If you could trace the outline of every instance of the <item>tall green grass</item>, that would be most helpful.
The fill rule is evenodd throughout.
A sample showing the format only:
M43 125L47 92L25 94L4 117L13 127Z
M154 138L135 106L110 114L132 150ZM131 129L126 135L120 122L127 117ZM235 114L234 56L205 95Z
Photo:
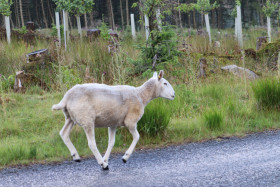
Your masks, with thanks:
M265 79L259 80L258 81L252 84L252 89L254 93L254 96L256 100L259 107L263 109L280 109L280 86L279 79L274 78L268 79L269 78Z
M162 99L157 99L149 103L145 109L145 113L141 119L138 123L138 129L140 133L143 133L149 136L160 134L166 129L171 119L172 113L171 106L170 108L168 103Z
M223 121L223 118L222 113L215 110L207 112L203 115L204 121L204 123L207 128L211 130L221 130Z

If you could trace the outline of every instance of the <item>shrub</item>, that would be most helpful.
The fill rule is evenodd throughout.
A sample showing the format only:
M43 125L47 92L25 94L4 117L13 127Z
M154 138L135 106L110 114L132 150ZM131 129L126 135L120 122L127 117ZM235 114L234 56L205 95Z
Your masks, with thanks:
M53 23L52 22L51 32L51 36L57 36L57 29L55 24ZM61 39L65 38L64 37L64 26L62 25L60 25L60 31Z
M145 108L145 112L143 116L139 122L138 123L138 128L139 132L147 135L150 136L156 135L162 133L167 127L170 121L172 114L171 109L168 105L166 101L163 101L163 99L158 99L153 101Z
M13 75L11 75L7 78L3 75L0 74L0 92L3 91L7 91L9 89L13 88L14 83L15 79L15 76Z
M109 40L110 38L110 36L108 32L108 26L107 25L103 20L102 23L100 27L99 28L101 31L101 37L105 40Z
M177 46L177 40L175 31L169 26L164 26L162 30L162 32L160 32L156 30L152 31L154 37L149 37L148 41L144 45L140 45L136 46L141 50L141 60L137 60L133 62L133 63L135 67L135 73L137 74L142 73L152 68L153 64L153 59L156 54L157 56L156 64L165 63L175 62L176 64L178 61L178 57L180 53L177 49L176 44Z
M272 108L276 109L280 109L280 86L279 79L263 79L265 80L260 80L253 84L252 85L253 93L259 107L260 107L263 109L272 109Z
M220 130L222 127L223 117L221 113L215 110L209 112L205 114L204 115L204 123L207 128L211 130Z

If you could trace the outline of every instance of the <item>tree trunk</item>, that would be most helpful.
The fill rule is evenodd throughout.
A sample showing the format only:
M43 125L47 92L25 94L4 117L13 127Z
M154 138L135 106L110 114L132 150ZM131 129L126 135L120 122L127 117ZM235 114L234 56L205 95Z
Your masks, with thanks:
M146 32L145 30L146 34L146 40L148 40L150 31L149 30L149 19L147 15L145 15L145 24Z
M112 29L115 30L115 26L114 15L113 9L112 2L113 1L109 0L110 4L110 8L112 19Z
M16 20L15 18L16 23L16 27L20 27L20 18L19 13L20 15L19 10L19 9L18 5L17 0L15 0L15 6L14 4L15 8L15 14Z
M204 17L202 13L201 15L201 28L205 27L204 26Z
M181 14L180 9L179 7L178 12L179 22L180 28L184 28L182 27ZM178 6L180 4L179 0L178 1Z
M237 26L238 34L238 43L241 49L243 48L243 43L242 28L242 24L241 11L241 7L239 6L237 6L237 22L238 28Z
M140 19L143 20L144 20L143 7L143 0L139 0L139 5ZM144 30L145 29L143 21L142 20L141 26L141 30Z
M135 25L134 18L134 14L131 14L131 28L133 40L137 39L136 38Z
M43 16L44 21L46 29L47 27L48 29L48 25L45 13L43 0L41 0L41 4Z
M24 25L24 20L22 6L22 0L19 0L20 16L21 18L21 27L25 26Z
M195 17L196 14L194 9L193 12L193 22L194 28L197 28L196 23L196 17L195 19L196 15Z
M90 13L90 22L92 28L94 26L94 22L93 13Z
M54 23L54 19L52 10L50 4L49 0L47 0L48 7L49 13L51 17L52 23Z
M127 22L127 26L129 26L129 9L128 0L126 0L126 10Z
M67 12L63 10L63 18L64 32L64 37L65 49L66 52L67 48L67 40L69 39L68 34L69 33L68 30L68 13Z
M123 13L122 4L122 0L120 0L120 7L121 19L122 29L124 29L124 20Z
M112 16L111 12L112 14L111 9L111 0L107 0L107 7L109 22L110 23L112 30L113 28L113 24Z
M158 28L161 33L162 30L162 24L161 17L160 8L157 8L156 13L157 22Z
M59 12L55 12L56 20L56 24L57 34L60 46L59 44L60 47L61 44L61 38L60 29L60 25Z
M222 29L223 25L222 20L223 22L222 17L222 9L221 5L218 9L218 28L221 29Z
M191 28L191 16L189 12L188 14L188 20L189 28Z
M38 4L36 0L36 6L35 4L36 10L36 14L37 20L36 20L38 25L40 25L39 18Z
M215 28L216 28L216 20L215 16L215 12L214 8L211 12L211 15L212 19L211 17L212 21L211 19L212 23L212 27Z
M268 39L269 43L271 43L271 24L270 17L267 16L267 25Z
M211 34L210 29L209 18L208 14L205 14L205 17L206 27L209 37L209 42L211 45Z
M87 14L85 12L84 16L85 26L86 29L88 29L88 25Z
M15 27L15 26L11 17L10 15L10 22L12 26L13 30Z
M73 27L71 19L71 16L69 16L69 12L67 12L68 21L69 21L70 30L68 28L69 31L68 32L70 35L70 31L71 29L72 31Z
M80 16L76 16L77 22L78 32L80 36L80 39L82 39L82 34L81 25Z
M11 35L10 28L10 21L9 16L5 16L5 23L6 29L7 41L9 45L11 41L10 37Z

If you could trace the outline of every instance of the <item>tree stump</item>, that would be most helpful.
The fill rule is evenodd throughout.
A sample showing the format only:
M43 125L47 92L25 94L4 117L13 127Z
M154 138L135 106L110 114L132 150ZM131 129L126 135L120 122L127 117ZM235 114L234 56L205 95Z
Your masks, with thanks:
M31 32L35 31L35 26L34 22L30 21L29 20L26 24L26 27L29 32Z
M25 92L26 88L28 87L37 85L38 86L45 90L49 88L48 87L46 83L46 81L50 80L53 75L52 67L49 61L48 49L43 49L41 50L35 51L26 55L27 61L26 65L23 66L23 70L21 71L16 72L16 76L14 86L14 91L17 92Z
M267 37L263 36L262 37L258 37L257 39L256 46L256 51L260 50L263 44L267 43Z
M101 30L97 29L90 29L88 30L87 31L87 37L90 41L95 39L99 37L101 33Z
M45 64L45 61L48 60L48 50L46 49L40 49L42 50L35 51L30 53L26 55L27 61L27 65L28 63L30 67L31 66L37 64L41 64L41 65Z
M14 91L17 92L23 93L25 92L27 87L29 86L33 86L37 85L41 87L43 89L47 89L47 87L46 83L42 80L38 78L34 75L30 74L27 74L23 71L19 71L15 73L17 74L16 75L14 85Z
M200 67L200 73L198 77L198 78L202 77L206 77L207 75L206 74L206 70L208 66L207 61L205 58L201 58L199 59Z

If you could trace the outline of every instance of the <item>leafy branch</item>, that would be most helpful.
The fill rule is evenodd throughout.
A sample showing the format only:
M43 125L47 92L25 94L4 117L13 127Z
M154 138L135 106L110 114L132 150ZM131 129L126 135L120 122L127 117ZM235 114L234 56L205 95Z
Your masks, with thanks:
M0 14L4 15L5 16L11 16L9 15L13 12L10 10L12 3L13 5L13 0L0 0Z

